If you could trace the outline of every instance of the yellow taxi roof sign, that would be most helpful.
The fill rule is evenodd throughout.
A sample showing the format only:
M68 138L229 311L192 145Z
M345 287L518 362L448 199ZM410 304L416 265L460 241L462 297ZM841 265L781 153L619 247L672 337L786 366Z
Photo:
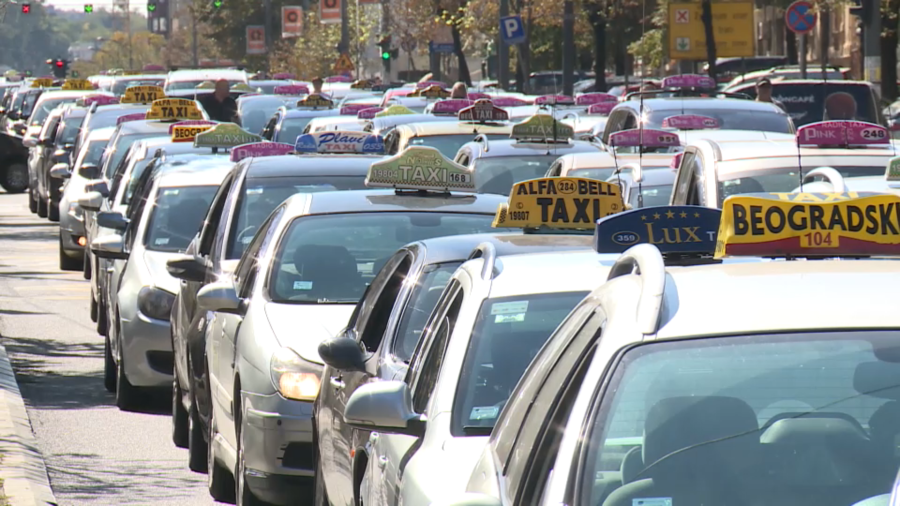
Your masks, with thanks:
M44 88L53 86L53 79L49 78L35 78L31 84L31 88Z
M446 98L450 97L451 93L443 88L439 85L432 85L425 88L422 88L408 94L407 96L410 97L437 98Z
M133 86L126 88L125 92L120 100L120 103L127 104L134 104L132 103L145 104L152 103L158 100L165 98L165 93L162 87L149 85L143 85L139 86Z
M397 155L371 165L366 180L366 187L438 191L475 192L474 176L471 170L452 161L435 148L427 146L412 146Z
M92 83L85 79L66 79L62 86L62 90L93 90L95 89Z
M887 168L885 174L885 180L889 182L900 182L900 156L892 158L888 163Z
M375 117L382 117L398 115L406 115L415 114L415 112L408 108L399 104L395 104L375 114Z
M217 124L216 122L204 120L190 120L172 124L169 128L169 132L172 142L193 142L197 134L207 131Z
M321 94L313 93L295 103L298 109L314 109L325 108L329 109L334 107L334 102L329 98Z
M219 123L210 129L196 135L194 139L194 146L202 148L230 148L246 144L258 142L262 140L261 136L253 134L244 130L234 123Z
M593 233L597 220L624 211L624 206L620 188L617 184L585 178L563 177L552 177L528 180L517 183L513 186L508 203L503 205L498 210L492 226L500 228L513 228L534 229L544 227L554 229L585 230Z
M787 257L826 257L883 255L900 253L900 195L863 192L846 192L842 193L764 193L731 196L724 201L715 258L734 256Z
M556 120L553 116L545 114L539 114L530 117L524 121L513 126L510 138L521 141L556 142L567 142L570 138L574 137L574 129L571 127Z
M245 83L237 83L232 86L230 90L237 91L250 92L255 91L252 87Z
M370 81L364 79L361 79L354 81L350 86L351 89L370 89L371 85Z
M203 120L203 115L196 102L188 99L165 98L154 101L146 114L145 119L150 120L174 121L197 120Z

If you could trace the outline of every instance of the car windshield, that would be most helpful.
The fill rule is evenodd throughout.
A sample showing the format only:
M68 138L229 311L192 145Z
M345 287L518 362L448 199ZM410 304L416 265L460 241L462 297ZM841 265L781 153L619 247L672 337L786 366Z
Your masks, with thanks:
M710 109L706 108L692 110L689 105L682 110L672 110L652 111L644 127L651 128L661 128L664 120L669 117L683 114L690 115L698 115L715 118L721 129L746 130L782 133L792 133L790 118L785 114L773 111L769 112L756 110L748 111L735 108L727 109Z
M473 132L469 132L462 134L452 134L415 137L410 138L408 146L427 146L436 148L446 157L453 159L459 150L464 144L473 140L478 134ZM509 134L503 135L487 135L489 141L503 139L509 139Z
M113 84L111 89L112 93L118 96L124 95L127 88L134 86L161 86L164 81L163 77L158 79L142 79L118 80Z
M296 143L297 138L302 134L307 125L314 117L301 117L297 118L285 118L281 124L280 128L277 132L273 141L278 142L287 143L292 145Z
M87 164L93 164L99 166L103 153L108 143L108 140L95 140L88 143L87 147L81 151L81 158L76 165L79 166Z
M489 435L499 414L528 365L561 322L589 292L560 292L532 294L486 299L481 308L470 337L453 406L451 433L455 436L468 436Z
M401 315L396 339L394 341L394 355L408 363L420 338L428 319L435 307L443 289L461 262L450 262L439 264L430 264L423 268L411 295Z
M115 108L113 109L99 110L90 114L86 120L85 129L89 131L96 129L116 126L119 117L136 113L144 112L147 108Z
M567 172L567 177L573 177L593 179L601 180L605 181L614 176L615 172L615 168L613 167L596 168L576 169ZM663 168L668 168L668 165L664 166L648 166L644 165L642 170L646 171L655 170Z
M148 250L154 251L177 252L184 251L197 233L210 205L212 199L219 187L211 185L206 186L172 187L160 188L147 225L147 231L144 244Z
M896 331L849 331L725 337L652 342L627 350L615 368L585 435L587 451L579 468L579 503L604 506L637 505L640 498L655 497L653 504L725 504L740 496L742 504L849 505L889 492L900 461L900 357Z
M294 219L284 237L274 260L274 266L268 287L272 302L307 304L314 303L357 303L376 272L375 267L393 255L403 244L435 237L483 233L491 230L492 216L484 214L403 211L390 212L351 213L303 216Z
M141 180L141 177L147 167L154 159L153 157L149 157L132 162L133 165L129 177L122 200L122 204L127 205L131 203L134 192Z
M642 185L639 193L637 184L632 183L628 200L633 209L641 207L664 206L669 204L671 195L674 188L673 184L652 186L646 185ZM643 202L639 202L639 195L643 197Z
M23 101L20 108L23 119L29 118L32 114L33 108L41 94L40 92L29 92L24 95Z
M866 85L851 85L838 83L820 84L805 83L799 84L773 82L773 98L783 103L796 127L819 121L844 119L879 123L876 104L872 89ZM756 97L755 87L750 87L740 92Z
M176 81L168 82L165 86L165 91L184 90L192 90L202 83L215 82L220 79L211 76L210 78L198 80L180 81ZM237 84L246 84L246 81L234 80L227 80L229 88Z
M249 104L245 103L240 104L239 111L241 126L246 130L252 133L258 133L262 131L267 121L280 107L284 105L284 101L274 98L271 100L256 100Z
M84 120L84 116L72 117L65 120L59 141L63 144L74 144L80 131L81 126Z
M70 98L47 99L41 102L40 107L33 112L30 117L29 122L30 125L42 125L51 112L60 105L67 103L74 103L77 99L74 97Z
M514 184L521 181L544 177L552 163L558 159L560 155L533 155L531 156L512 156L481 158L475 160L474 170L475 174L475 185L478 193L489 193L501 195L509 195Z
M235 214L226 253L226 259L239 259L255 234L258 227L280 203L296 193L311 193L340 190L358 190L365 189L365 176L290 176L266 178L255 178L247 180L235 206Z
M104 170L106 179L112 178L117 167L125 155L129 150L128 148L136 141L146 138L161 136L161 132L142 132L140 133L133 133L116 136L115 144L110 147L111 152L108 156L109 159Z
M785 167L780 169L769 169L725 174L718 184L719 202L720 209L725 198L732 195L751 193L790 192L799 186L800 180L797 167ZM848 178L854 177L883 175L885 170L883 166L830 166ZM814 169L815 167L803 168L804 174Z

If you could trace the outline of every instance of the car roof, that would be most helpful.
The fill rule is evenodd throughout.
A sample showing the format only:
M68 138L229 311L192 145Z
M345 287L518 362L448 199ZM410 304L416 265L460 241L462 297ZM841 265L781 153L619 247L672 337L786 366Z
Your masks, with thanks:
M341 176L366 176L372 163L387 159L385 155L329 154L306 154L302 155L283 155L252 158L247 162L248 166L247 178L263 178L304 175Z
M362 131L365 125L365 120L358 119L357 116L345 115L340 115L336 116L322 116L313 118L308 124L308 128L311 133L318 128L333 126L337 127L336 130L343 130Z
M163 132L159 135L168 135L168 128L171 124L153 120L138 120L121 123L118 127L122 135L127 135L133 133L142 133Z
M463 145L459 151L468 148L475 154L475 158L509 157L516 156L561 156L574 152L591 153L601 151L600 147L587 141L571 140L567 143L551 144L546 144L523 142L518 142L512 139L500 139L489 142L489 149L485 151L483 142L469 142Z
M164 188L194 186L219 186L230 171L231 167L229 164L223 164L210 167L211 166L199 167L188 165L174 169L164 170L157 177L157 186Z
M530 234L532 233L492 233L474 234L445 237L440 237L418 241L412 244L419 244L425 248L425 263L439 263L466 259L479 244L490 243L498 256L538 252L557 252L576 249L585 251L593 246L593 236L586 235Z
M874 146L848 149L844 148L828 148L806 147L797 148L795 141L790 138L779 138L775 139L757 140L741 142L719 142L712 140L702 139L695 141L697 145L705 144L711 148L715 155L716 161L724 161L786 157L797 157L798 153L804 159L814 157L833 157L837 156L850 157L879 156L893 156L894 150L889 146Z
M494 265L497 272L491 281L490 298L495 298L536 293L558 293L562 292L591 291L601 276L604 280L613 263L611 259L605 258L593 251L564 251L562 252L534 253L511 255L496 259ZM475 279L480 278L484 262L483 257L468 262L462 267L468 270Z
M488 125L482 124L462 122L457 121L453 116L448 121L421 123L411 123L399 125L395 128L403 135L412 136L416 137L459 134L462 135L468 134L475 135L479 134L510 135L513 124L492 124Z
M401 212L405 211L480 214L494 214L501 203L506 203L507 197L488 194L440 194L434 193L424 196L417 194L398 194L393 190L369 190L333 191L294 195L286 200L288 216L296 216L314 214L365 213L372 212Z
M50 90L44 92L38 100L38 103L46 100L55 99L80 98L84 96L104 95L111 96L113 95L106 92L102 92L98 90Z
M330 109L286 109L280 121L283 121L289 119L301 118L318 117L335 116L339 115L339 109L335 107Z

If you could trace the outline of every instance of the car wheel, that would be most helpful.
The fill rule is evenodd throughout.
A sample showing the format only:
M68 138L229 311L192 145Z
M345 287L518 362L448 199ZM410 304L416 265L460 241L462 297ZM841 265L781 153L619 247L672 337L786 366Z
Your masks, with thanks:
M108 337L108 332L107 314L105 304L101 301L97 301L98 309L96 330L100 335Z
M236 484L235 488L236 506L268 506L270 503L258 499L249 488L246 481L246 471L244 459L244 451L245 443L243 439L244 430L241 422L239 420L237 430L238 430L237 437L238 446L236 463L234 475Z
M96 299L95 301L93 297L91 297L90 306L90 317L93 322L97 322L98 316L98 305Z
M116 404L119 409L125 411L131 411L135 409L139 403L139 397L140 393L139 389L133 386L128 380L124 370L124 357L122 345L120 341L117 354L119 358L116 376ZM121 337L121 329L119 326L119 334Z
M107 391L111 393L116 393L117 377L117 366L112 356L112 352L109 340L109 337L105 338L104 355L105 355L104 362L104 385Z
M215 457L215 446L213 443L216 432L214 411L211 407L208 425L208 450L207 454L208 480L208 489L212 498L221 502L235 502L235 488L234 479L230 471L218 463Z
M42 198L42 197L38 195L37 200L37 215L42 218L48 218L48 205L47 201Z
M27 164L19 161L15 161L7 165L0 184L8 193L14 194L23 193L28 187L28 183L29 177Z
M31 213L36 213L38 208L37 203L34 197L29 190L28 206Z
M59 222L60 218L59 205L51 200L49 201L48 216L48 220L52 222Z
M59 266L61 270L66 271L76 271L80 270L82 266L82 262L79 261L79 259L68 256L63 248L62 237L60 235L59 242Z
M188 415L188 447L189 467L192 471L202 473L208 472L208 466L209 450L207 442L205 438L204 429L200 419L197 401L192 386L191 395L191 405ZM190 361L188 360L188 375L189 381L194 378Z
M324 484L324 480L322 477L322 469L320 461L321 455L320 454L317 458L315 478L314 505L317 506L330 506Z
M188 413L183 404L183 397L182 392L177 374L173 382L172 393L172 440L176 447L183 448L188 448L189 443L188 439L189 428Z
M90 258L86 251L83 258L83 278L90 281L92 272ZM91 321L96 321L95 319Z

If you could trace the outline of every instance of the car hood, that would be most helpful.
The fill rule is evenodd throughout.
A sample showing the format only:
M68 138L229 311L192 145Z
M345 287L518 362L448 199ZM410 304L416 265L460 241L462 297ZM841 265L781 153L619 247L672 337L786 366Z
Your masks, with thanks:
M289 347L299 354L303 359L320 364L324 363L318 355L318 345L326 339L333 337L346 326L350 316L355 308L354 304L289 304L267 303L265 307L265 313L275 335L281 346Z
M166 262L171 259L181 257L178 253L151 251L145 251L143 256L145 265L150 274L153 285L173 294L177 294L180 287L180 281L169 274L166 268Z

